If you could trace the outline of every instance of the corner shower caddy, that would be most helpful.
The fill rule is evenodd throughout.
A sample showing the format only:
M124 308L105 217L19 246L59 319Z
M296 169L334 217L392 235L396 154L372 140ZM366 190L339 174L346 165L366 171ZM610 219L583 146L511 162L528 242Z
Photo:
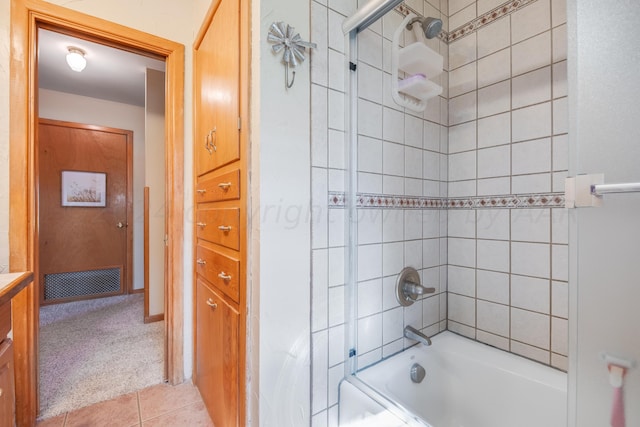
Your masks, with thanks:
M428 47L418 36L418 41L401 48L400 39L402 33L411 19L415 18L416 14L410 13L405 18L399 27L394 32L392 44L392 97L397 104L417 112L425 111L426 101L441 94L442 87L430 80L441 74L443 69L443 57ZM399 80L399 71L405 72L406 78Z

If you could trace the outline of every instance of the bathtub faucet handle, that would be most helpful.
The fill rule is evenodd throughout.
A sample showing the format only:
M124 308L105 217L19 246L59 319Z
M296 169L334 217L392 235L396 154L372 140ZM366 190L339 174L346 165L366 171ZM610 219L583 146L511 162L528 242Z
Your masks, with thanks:
M409 294L422 295L426 294L435 293L435 287L426 288L418 283L413 282L409 280L405 280L403 287L404 291Z

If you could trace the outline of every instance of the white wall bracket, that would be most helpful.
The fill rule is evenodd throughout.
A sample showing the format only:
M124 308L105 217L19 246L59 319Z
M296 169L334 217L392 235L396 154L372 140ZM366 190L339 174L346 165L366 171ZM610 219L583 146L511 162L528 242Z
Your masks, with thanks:
M603 202L601 195L593 194L591 189L593 185L604 184L604 174L600 173L601 174L590 174L578 175L575 177L566 178L565 183L565 208L591 207L601 207Z

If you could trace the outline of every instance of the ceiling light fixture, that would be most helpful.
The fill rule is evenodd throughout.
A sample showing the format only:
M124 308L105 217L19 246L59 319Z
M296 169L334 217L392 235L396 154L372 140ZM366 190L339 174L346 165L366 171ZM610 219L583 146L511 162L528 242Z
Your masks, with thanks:
M68 46L68 53L66 56L66 61L70 68L74 71L79 72L83 71L86 66L85 52L83 50L76 47Z

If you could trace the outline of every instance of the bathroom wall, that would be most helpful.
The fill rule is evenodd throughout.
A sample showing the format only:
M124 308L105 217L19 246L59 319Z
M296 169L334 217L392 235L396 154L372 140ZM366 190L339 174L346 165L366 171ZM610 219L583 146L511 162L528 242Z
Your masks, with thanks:
M450 0L449 7L452 40L449 46L449 193L450 207L448 217L448 329L477 340L565 370L567 366L568 285L567 280L568 247L567 213L563 208L564 179L567 173L567 119L566 4L565 0L503 1L489 0Z
M403 327L409 324L431 335L446 328L446 211L440 208L425 209L424 201L430 199L440 200L447 195L447 129L446 72L436 80L445 87L442 96L430 100L424 113L406 112L391 99L391 38L405 16L393 11L358 36L359 49L357 65L358 91L357 189L360 201L358 206L357 325L357 364L361 368L399 351L411 344L403 339ZM338 382L345 376L345 336L348 332L345 317L348 303L345 299L345 213L344 198L346 174L345 120L345 96L348 74L345 56L345 39L341 27L342 21L355 11L356 1L311 1L312 41L319 45L311 52L312 168L312 426L337 425ZM411 266L420 271L424 285L436 287L437 291L407 308L401 308L395 297L395 278L405 266ZM407 1L408 6L422 15L441 17L440 1ZM429 42L430 47L447 57L447 44L435 39ZM407 42L413 41L413 35L407 32Z

